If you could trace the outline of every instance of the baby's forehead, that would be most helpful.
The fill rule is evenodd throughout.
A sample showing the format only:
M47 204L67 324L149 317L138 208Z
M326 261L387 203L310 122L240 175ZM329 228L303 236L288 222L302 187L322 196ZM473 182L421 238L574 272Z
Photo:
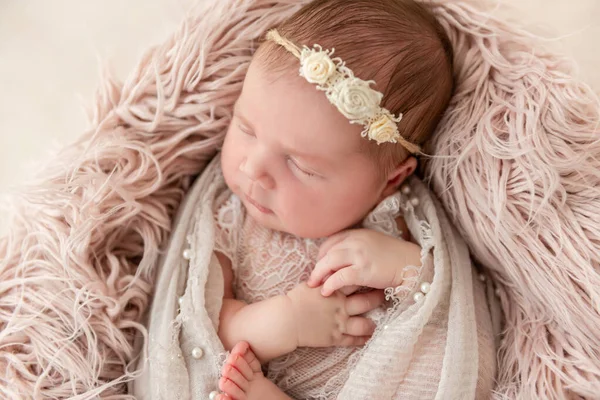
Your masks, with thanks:
M261 63L253 61L248 71L241 95L236 105L236 112L249 122L259 135L264 135L274 140L280 141L283 146L326 157L354 153L360 151L361 127L350 123L327 99L324 93L298 75L298 68L293 69L274 78L271 74L269 68Z

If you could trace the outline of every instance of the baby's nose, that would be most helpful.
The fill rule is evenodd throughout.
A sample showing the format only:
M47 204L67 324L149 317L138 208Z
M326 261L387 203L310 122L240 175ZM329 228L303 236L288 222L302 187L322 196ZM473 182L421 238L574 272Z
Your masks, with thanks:
M260 185L262 189L269 190L274 188L275 184L274 180L268 171L264 163L257 162L256 160L246 159L247 160L240 165L240 171L245 174L248 179Z

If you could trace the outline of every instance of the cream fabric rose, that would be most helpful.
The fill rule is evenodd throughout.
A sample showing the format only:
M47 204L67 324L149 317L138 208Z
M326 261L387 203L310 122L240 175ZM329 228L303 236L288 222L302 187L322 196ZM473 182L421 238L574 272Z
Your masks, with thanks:
M328 93L331 102L338 108L341 113L353 122L358 122L363 123L377 113L383 94L372 89L367 82L355 77L350 77L337 81Z
M398 132L397 123L402 119L402 113L397 117L391 114L389 110L379 107L384 95L370 87L375 81L364 81L355 77L353 71L338 57L333 57L334 49L324 50L320 45L316 44L311 48L304 46L300 48L291 41L284 38L275 30L270 30L266 38L280 45L300 60L299 74L309 82L317 85L317 89L324 91L328 99L351 123L363 125L362 136L375 141L379 144L386 142L399 143L412 153L419 153L420 149L418 145L406 141Z
M336 71L336 66L327 53L323 51L312 51L307 55L303 54L301 62L301 72L302 74L308 82L323 85Z
M389 115L383 114L370 124L367 135L370 140L375 140L379 144L386 142L396 143L399 135L397 125L395 121L391 119Z

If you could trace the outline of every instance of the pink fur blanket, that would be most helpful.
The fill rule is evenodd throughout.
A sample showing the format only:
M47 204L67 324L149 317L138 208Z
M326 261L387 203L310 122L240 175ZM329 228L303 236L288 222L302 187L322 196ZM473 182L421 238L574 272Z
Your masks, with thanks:
M9 233L0 239L0 392L4 398L128 398L126 382L134 376L137 353L132 342L148 333L140 321L150 302L156 262L169 236L173 216L188 188L219 147L258 35L296 10L301 3L291 0L213 1L194 11L177 32L163 44L148 51L124 84L106 76L95 99L91 129L54 158L32 182L11 198ZM457 91L430 150L435 156L424 161L424 172L454 222L464 236L478 262L488 268L497 284L505 318L495 398L597 398L600 385L600 271L600 205L598 187L600 182L599 101L590 88L573 79L568 63L556 55L542 51L536 38L466 5L447 0L434 2L434 11L446 28L455 47Z

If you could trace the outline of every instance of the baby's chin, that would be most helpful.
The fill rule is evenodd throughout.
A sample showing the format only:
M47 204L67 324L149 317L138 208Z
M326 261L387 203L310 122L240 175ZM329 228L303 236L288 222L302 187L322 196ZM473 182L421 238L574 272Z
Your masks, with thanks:
M248 216L257 223L264 228L289 234L296 236L305 237L300 235L303 231L299 231L295 229L292 229L281 221L275 212L267 214L264 213L255 208L252 204L250 204L244 199L242 199L242 203L247 215Z
M327 221L326 224L319 221L302 218L290 219L286 218L285 213L280 213L279 210L269 210L270 212L266 213L262 211L249 202L242 193L238 193L234 189L234 193L240 198L247 215L251 217L254 221L264 228L289 234L301 238L314 240L319 239L326 238L344 230L359 227L360 223L347 225L347 221Z
M302 223L302 225L291 223L278 218L277 214L265 215L255 210L250 210L247 206L248 214L259 224L268 229L281 232L295 236L300 238L316 240L326 238L342 230L339 229L332 229L331 226L327 226L319 225L315 223L309 224Z
M328 224L319 224L315 222L309 226L303 227L296 227L296 229L289 229L287 232L299 237L307 239L324 239L334 235L345 230L349 229L360 228L360 223L353 224L341 223L343 222Z

